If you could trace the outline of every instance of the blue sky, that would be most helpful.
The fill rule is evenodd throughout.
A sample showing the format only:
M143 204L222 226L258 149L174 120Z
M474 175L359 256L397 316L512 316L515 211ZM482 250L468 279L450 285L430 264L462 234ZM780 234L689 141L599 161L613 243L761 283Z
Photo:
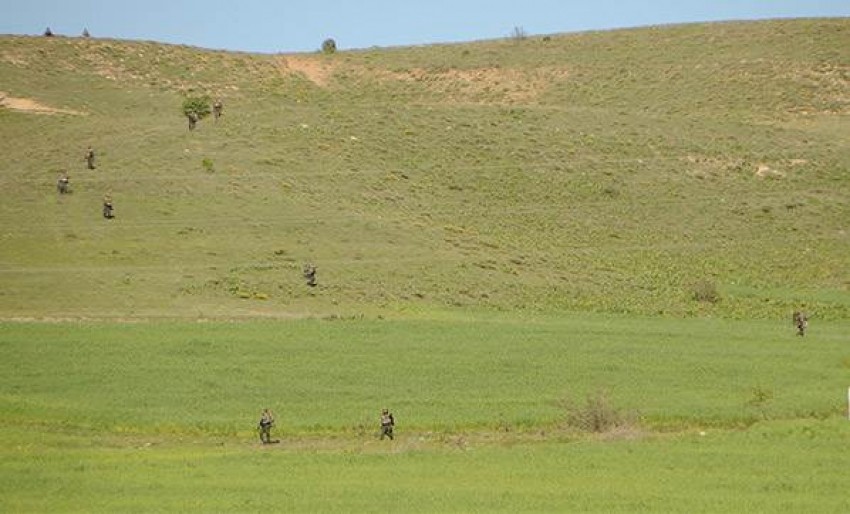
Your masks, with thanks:
M56 34L79 35L85 27L96 37L149 40L210 48L269 53L315 51L327 37L333 38L340 49L414 45L507 37L515 27L520 27L529 35L687 22L797 17L850 16L850 0L464 0L240 0L157 0L135 1L110 0L0 0L0 34L40 34L48 25Z

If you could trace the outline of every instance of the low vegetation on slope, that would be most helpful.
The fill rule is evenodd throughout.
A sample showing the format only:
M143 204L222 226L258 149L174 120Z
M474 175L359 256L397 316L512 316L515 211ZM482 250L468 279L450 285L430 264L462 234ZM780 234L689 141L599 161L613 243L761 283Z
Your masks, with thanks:
M25 99L57 112L17 110L10 100L0 108L0 312L5 317L194 317L354 315L460 307L542 311L581 310L665 315L786 318L797 307L825 320L850 316L847 271L850 147L849 20L834 19L691 25L423 47L293 55L250 55L148 43L76 38L0 37L0 85L4 98ZM189 131L179 109L188 94L223 99L224 115ZM318 287L307 287L300 271L308 260L317 266ZM70 174L72 194L57 196L54 185L62 170ZM112 197L117 217L108 221L99 215L103 195ZM97 170L86 170L82 155L89 144L97 151Z

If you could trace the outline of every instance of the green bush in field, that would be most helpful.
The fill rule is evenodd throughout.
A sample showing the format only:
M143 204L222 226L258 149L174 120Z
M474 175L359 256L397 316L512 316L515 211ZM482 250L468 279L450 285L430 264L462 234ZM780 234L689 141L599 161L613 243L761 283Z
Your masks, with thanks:
M201 120L211 113L211 102L210 97L206 95L200 96L190 96L185 99L182 105L182 113L187 117L194 115L197 120Z

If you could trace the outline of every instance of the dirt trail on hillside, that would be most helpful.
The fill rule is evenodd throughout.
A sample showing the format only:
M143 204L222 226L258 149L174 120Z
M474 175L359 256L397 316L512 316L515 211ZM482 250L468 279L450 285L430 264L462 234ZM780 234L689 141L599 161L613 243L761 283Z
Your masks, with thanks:
M66 109L62 109L50 107L28 98L18 98L7 96L5 92L0 91L0 107L6 108L18 111L28 112L40 114L58 114L83 115L84 113L77 111Z
M325 87L333 73L333 66L314 57L289 55L291 56L279 56L277 59L277 65L282 75L288 75L294 73L300 74L304 76L313 83L321 87Z

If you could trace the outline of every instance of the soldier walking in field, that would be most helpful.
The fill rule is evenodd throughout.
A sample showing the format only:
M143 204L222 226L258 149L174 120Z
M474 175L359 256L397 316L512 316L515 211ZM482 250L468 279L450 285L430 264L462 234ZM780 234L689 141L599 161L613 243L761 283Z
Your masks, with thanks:
M110 196L106 195L103 201L103 218L110 219L114 218L114 210L112 200Z
M67 172L63 172L59 178L57 182L57 191L61 194L66 194L70 192L69 181L69 177Z
M317 279L316 275L317 271L315 266L311 263L306 263L303 269L303 276L307 281L307 285L314 288L317 284Z
M194 130L199 119L197 115L193 112L190 112L186 114L188 121L188 126L190 131Z
M797 336L805 336L805 332L807 328L808 322L808 317L806 313L802 311L795 311L793 314L793 320L794 324L797 329Z
M273 441L271 439L270 433L275 421L273 413L267 408L262 411L260 420L258 426L260 433L260 439L263 444L268 444L278 442L277 440Z
M223 111L223 104L221 100L220 99L216 99L212 107L214 118L216 122L221 115L222 115Z
M84 159L87 163L87 167L90 171L95 169L95 153L91 146L88 146Z
M380 439L383 440L386 436L391 440L395 439L393 433L394 423L394 415L386 408L381 411L380 422L381 430Z

